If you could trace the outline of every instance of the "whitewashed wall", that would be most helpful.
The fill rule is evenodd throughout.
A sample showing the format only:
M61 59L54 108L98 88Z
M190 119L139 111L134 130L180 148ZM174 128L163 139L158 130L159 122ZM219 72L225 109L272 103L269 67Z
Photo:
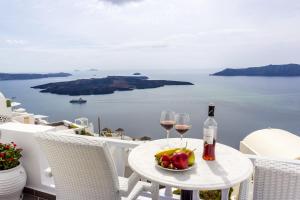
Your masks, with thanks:
M48 126L35 125L16 123L8 123L0 125L0 142L10 142L14 141L17 145L23 149L22 153L23 157L21 161L27 173L28 177L26 187L32 188L41 191L52 194L55 194L54 183L53 178L51 178L44 172L49 166L46 158L34 138L34 134L42 134L45 132L52 131L56 130L52 127ZM105 140L109 144L118 172L119 176L123 176L125 171L125 166L127 163L128 149L132 148L140 144L140 142L126 141L114 139L104 138L99 138L98 136L97 140ZM86 135L81 137L87 137Z
M9 108L7 108L6 99L2 93L0 91L0 115L3 115L11 117L12 111L11 107Z

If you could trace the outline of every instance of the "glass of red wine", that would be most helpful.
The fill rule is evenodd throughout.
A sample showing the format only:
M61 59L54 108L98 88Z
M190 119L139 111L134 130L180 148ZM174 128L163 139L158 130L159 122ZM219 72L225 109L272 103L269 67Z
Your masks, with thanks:
M166 131L166 136L168 145L170 148L169 140L170 130L174 127L175 123L175 113L172 111L162 111L160 120L160 124Z
M176 131L180 134L181 140L181 146L183 143L183 136L191 127L189 114L185 113L177 113L175 117L176 123L175 127Z

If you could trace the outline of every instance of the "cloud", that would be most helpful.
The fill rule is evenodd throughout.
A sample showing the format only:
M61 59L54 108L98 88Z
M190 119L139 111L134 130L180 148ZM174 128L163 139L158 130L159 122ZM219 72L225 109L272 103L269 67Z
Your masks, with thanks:
M107 45L108 49L115 50L120 50L137 49L152 49L165 48L169 47L169 44L167 42L163 41L138 41L140 42L123 43L115 45Z
M197 67L251 65L261 65L271 63L300 62L300 58L297 54L300 50L300 29L298 25L300 18L300 0L290 0L288 4L283 0L266 1L256 0L233 1L229 0L216 1L206 0L97 0L62 0L58 1L48 0L41 1L29 0L25 2L18 0L0 1L0 66L10 66L17 71L23 66L30 66L32 71L42 66L51 70L54 66L70 69L78 65L96 65L100 63L107 68L121 68L133 66L148 68L155 66L163 68L179 68L183 66Z
M23 45L27 44L27 41L23 40L12 39L8 39L4 41L6 42L4 43L11 45Z
M107 2L118 5L124 4L132 2L138 2L143 0L98 0L100 1Z

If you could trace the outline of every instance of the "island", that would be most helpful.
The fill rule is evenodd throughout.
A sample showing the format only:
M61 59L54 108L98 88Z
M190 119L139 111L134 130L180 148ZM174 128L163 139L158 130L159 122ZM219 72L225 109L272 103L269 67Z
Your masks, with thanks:
M300 76L300 65L298 64L285 64L281 65L269 65L260 67L256 67L242 68L238 69L228 68L216 73L210 75L215 76L258 76L279 77L285 77L296 76Z
M108 76L103 78L80 79L71 81L50 83L36 86L31 88L37 89L41 89L40 92L45 93L50 93L62 95L78 96L81 95L96 95L111 94L117 91L129 91L137 89L142 89L155 88L172 85L193 85L193 83L181 81L159 80L149 80L149 78L145 76Z
M87 71L99 71L99 70L95 68L92 68Z
M55 73L39 74L35 74L17 73L0 73L0 81L7 80L21 80L38 79L44 78L61 77L67 77L72 75L73 74L66 73L60 72L62 73Z
M137 72L132 74L136 76L138 76L142 74L138 72Z

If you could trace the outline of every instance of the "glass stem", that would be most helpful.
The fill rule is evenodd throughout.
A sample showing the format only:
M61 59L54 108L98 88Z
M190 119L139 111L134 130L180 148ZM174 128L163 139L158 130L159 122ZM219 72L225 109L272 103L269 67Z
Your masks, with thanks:
M180 144L180 146L183 146L183 134L180 134L181 139Z
M167 136L167 143L168 147L170 147L169 138L170 131L168 130L166 130Z

